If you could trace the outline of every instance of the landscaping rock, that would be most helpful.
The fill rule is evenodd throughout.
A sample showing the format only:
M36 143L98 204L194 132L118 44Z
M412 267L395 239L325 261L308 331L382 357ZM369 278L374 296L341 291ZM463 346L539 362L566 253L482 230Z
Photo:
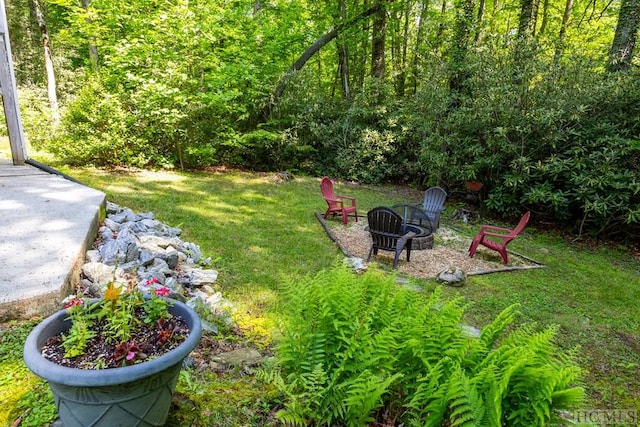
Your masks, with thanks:
M212 359L214 362L228 366L237 367L252 367L261 364L263 357L256 349L250 348L241 348L234 350L214 356Z
M106 227L113 232L118 232L120 229L120 224L115 221L114 221L109 218L105 218L104 222L104 226Z
M466 280L466 274L460 268L452 267L448 269L439 273L436 278L437 282L442 283L446 285L455 287L459 287L463 286Z
M90 289L97 297L102 296L107 285L112 282L125 283L133 277L137 279L138 285L143 292L149 292L152 286L163 285L171 289L174 297L184 294L185 289L199 289L199 300L217 310L222 306L228 307L230 303L214 290L213 286L218 276L217 270L204 270L197 262L203 263L202 253L196 244L182 241L178 236L182 233L180 229L168 226L154 219L153 212L137 214L127 208L123 208L113 203L107 202L107 217L99 231L99 237L96 241L96 247L88 251L86 255L87 263L83 265L81 282L84 289Z
M187 267L183 269L184 276L183 277L188 279L190 286L195 287L201 287L206 285L210 285L214 284L217 279L218 272L214 270L205 270L198 268Z
M120 231L115 239L109 238L108 236L102 235L100 236L106 241L98 249L104 263L110 265L129 262L138 258L138 243L135 234L125 228Z
M102 258L99 252L100 251L95 250L91 249L93 250L88 250L86 254L86 257L89 262L93 262L98 263L102 260Z
M82 272L89 281L98 286L104 286L113 280L116 275L116 267L97 262L90 262L82 265Z
M347 257L349 258L345 258L345 264L352 268L356 273L361 274L367 271L368 266L367 265L363 260L362 258L356 257Z

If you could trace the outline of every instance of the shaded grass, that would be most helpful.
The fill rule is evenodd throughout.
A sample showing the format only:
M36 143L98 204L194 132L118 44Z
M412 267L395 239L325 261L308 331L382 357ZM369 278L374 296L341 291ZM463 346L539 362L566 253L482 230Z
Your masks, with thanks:
M39 426L46 425L55 415L55 407L53 403L53 397L46 383L33 375L22 361L22 351L27 335L36 324L35 322L23 321L0 325L0 403L0 426L12 426L15 419L24 418L20 426Z
M182 239L198 244L220 274L215 286L237 306L236 319L259 345L267 345L283 304L280 285L331 266L342 255L317 222L314 213L325 209L317 178L298 177L291 182L279 182L271 175L230 171L201 173L140 171L136 173L59 167L63 172L107 194L108 200L140 212L152 212L161 221L183 230ZM471 277L464 288L446 288L448 295L461 294L473 302L468 321L479 328L512 303L521 302L521 322L536 322L542 325L558 324L560 344L569 348L579 345L591 407L606 408L640 408L640 370L638 366L640 335L640 312L637 308L640 292L640 263L623 250L604 247L593 249L569 244L559 237L537 232L531 225L509 248L542 262L547 268ZM176 409L169 425L206 425L206 414L218 413L218 425L268 425L267 407L277 403L265 386L239 372L213 378L205 376L181 377L178 390L188 403ZM409 200L419 203L421 193L389 187L370 187L336 182L336 193L356 196L360 215L377 205L389 205ZM10 383L1 368L0 381L16 398L9 408L0 410L0 421L19 415L29 386ZM480 224L458 225L471 235ZM434 282L419 281L425 290L434 289ZM230 399L234 407L223 405ZM15 357L9 357L8 362L15 363Z
M571 244L560 238L536 232L535 228L529 227L522 236L513 242L511 249L528 255L546 265L544 269L471 277L467 285L458 292L474 302L471 321L482 326L497 309L516 302L521 303L521 321L530 321L545 325L556 324L560 326L559 337L561 345L568 348L580 346L581 365L586 369L585 381L592 408L625 408L640 409L640 313L637 309L637 302L640 297L640 263L623 248L613 249L604 245L597 248Z

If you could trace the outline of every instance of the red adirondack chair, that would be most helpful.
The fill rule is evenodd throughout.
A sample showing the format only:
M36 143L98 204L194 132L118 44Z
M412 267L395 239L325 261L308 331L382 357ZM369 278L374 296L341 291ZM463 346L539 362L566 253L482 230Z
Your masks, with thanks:
M355 216L355 221L357 222L358 218L355 198L347 196L335 195L333 188L333 183L329 178L325 177L321 179L321 189L323 197L327 203L328 207L324 215L325 220L330 213L334 216L339 213L342 214L343 224L347 226L348 216L352 212ZM345 206L345 202L350 202L349 204Z
M515 228L511 229L488 225L483 225L480 230L471 243L469 250L469 257L473 257L478 246L482 245L492 250L499 252L505 264L508 264L508 256L506 246L522 232L528 223L530 216L530 212L528 211L523 215Z

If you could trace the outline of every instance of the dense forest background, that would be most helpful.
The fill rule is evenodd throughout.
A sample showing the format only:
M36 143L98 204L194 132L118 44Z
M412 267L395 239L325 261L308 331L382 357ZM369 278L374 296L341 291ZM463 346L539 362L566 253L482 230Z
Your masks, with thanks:
M634 49L640 23L639 0L341 0L315 2L302 0L6 0L7 10L25 131L33 147L50 151L70 164L119 165L194 169L220 164L259 170L325 175L372 184L391 182L423 188L437 183L453 193L468 181L482 181L484 208L495 214L517 217L528 208L538 219L551 221L574 233L637 241L640 229L640 59Z

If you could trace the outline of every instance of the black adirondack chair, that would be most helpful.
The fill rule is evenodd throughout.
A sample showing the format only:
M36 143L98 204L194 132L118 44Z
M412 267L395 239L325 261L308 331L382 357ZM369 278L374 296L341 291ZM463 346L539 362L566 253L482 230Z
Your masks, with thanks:
M391 251L395 253L393 268L397 268L399 258L403 249L406 249L407 261L410 262L410 256L412 239L417 233L410 231L405 233L403 221L402 217L390 208L386 207L377 207L367 212L368 222L368 230L372 238L372 245L368 255L367 262L369 261L372 255L377 255L379 250Z

